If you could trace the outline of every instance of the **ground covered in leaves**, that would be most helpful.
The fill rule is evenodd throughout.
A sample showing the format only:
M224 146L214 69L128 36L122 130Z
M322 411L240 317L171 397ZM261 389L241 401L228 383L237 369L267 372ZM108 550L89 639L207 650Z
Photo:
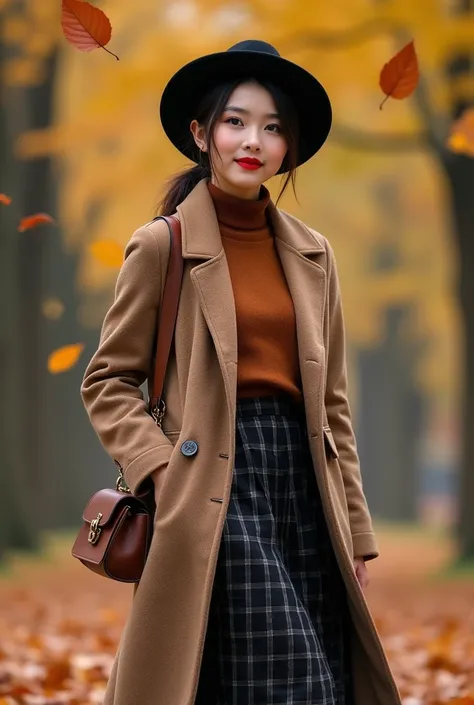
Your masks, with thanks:
M100 705L118 641L131 600L132 588L95 576L68 555L72 537L52 540L45 556L33 559L15 558L9 570L0 574L0 705ZM446 575L442 570L450 561L452 548L447 537L410 530L378 530L382 556L369 564L371 580L367 595L405 705L474 705L474 573L463 575Z

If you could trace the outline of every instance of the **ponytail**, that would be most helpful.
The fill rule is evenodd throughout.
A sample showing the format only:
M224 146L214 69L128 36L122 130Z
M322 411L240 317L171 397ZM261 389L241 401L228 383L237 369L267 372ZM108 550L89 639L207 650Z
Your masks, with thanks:
M169 216L175 213L177 206L181 204L201 180L207 177L210 178L211 172L206 159L206 163L200 164L175 175L168 183L166 192L160 204L161 215Z

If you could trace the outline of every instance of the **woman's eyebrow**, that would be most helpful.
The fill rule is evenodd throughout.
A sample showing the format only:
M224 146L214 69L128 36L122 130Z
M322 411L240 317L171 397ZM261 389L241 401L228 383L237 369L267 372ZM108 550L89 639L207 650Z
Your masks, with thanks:
M245 115L249 115L250 113L251 112L243 108L236 106L229 105L225 108L224 112L230 111L240 113ZM279 119L279 116L280 117L278 113L269 113L264 116L264 117L268 118Z

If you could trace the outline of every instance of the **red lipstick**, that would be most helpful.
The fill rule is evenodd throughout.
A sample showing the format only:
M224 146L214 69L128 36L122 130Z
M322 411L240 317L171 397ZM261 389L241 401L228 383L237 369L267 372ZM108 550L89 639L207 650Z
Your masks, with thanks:
M235 161L243 168L249 170L255 170L261 167L263 163L259 159L247 157L239 159Z

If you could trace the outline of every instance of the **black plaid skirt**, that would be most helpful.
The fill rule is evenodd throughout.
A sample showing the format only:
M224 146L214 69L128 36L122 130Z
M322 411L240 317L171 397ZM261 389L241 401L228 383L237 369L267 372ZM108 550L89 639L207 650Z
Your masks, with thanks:
M318 491L309 448L303 408L277 396L240 399L237 403L235 467L230 501L219 553L199 683L195 705L349 705L352 701L348 641L348 616L346 592L330 541Z

